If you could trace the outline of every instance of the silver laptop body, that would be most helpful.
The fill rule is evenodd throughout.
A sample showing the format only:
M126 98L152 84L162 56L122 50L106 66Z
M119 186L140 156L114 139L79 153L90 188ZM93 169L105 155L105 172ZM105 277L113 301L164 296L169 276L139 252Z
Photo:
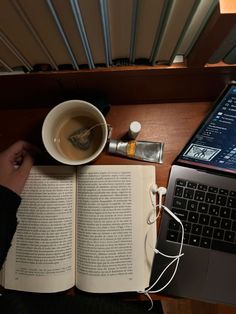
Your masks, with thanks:
M181 257L176 275L170 284L163 290L164 294L201 300L209 302L236 305L236 82L231 82L225 89L215 103L214 107L174 162L170 173L165 204L184 223L185 235L183 250L184 256ZM180 245L181 229L168 213L163 212L160 229L156 248L165 254L174 255L178 254ZM151 283L155 280L171 260L157 254L154 259ZM165 285L170 278L174 270L174 263L165 273L155 287L157 289Z

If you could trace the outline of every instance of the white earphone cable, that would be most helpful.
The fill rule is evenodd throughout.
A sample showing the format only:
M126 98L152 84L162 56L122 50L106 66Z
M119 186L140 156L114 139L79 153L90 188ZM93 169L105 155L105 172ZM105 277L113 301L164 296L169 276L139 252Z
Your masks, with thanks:
M154 283L146 289L142 291L137 291L146 295L149 299L151 303L151 307L148 309L151 310L153 306L153 302L151 297L150 294L157 293L161 292L163 290L170 284L174 277L177 271L180 259L184 254L182 251L183 250L184 234L184 228L183 224L179 218L172 212L166 206L162 205L162 196L165 194L166 190L165 188L158 189L157 186L155 188L151 187L149 192L150 194L150 198L153 209L152 213L149 217L147 223L151 225L156 222L159 217L160 217L162 210L166 211L169 215L179 223L181 227L181 239L180 244L179 251L177 255L168 255L163 253L154 247L153 250L154 252L172 260L163 270ZM169 280L161 287L156 290L152 290L155 286L161 279L166 272L175 262L176 262L174 270ZM156 205L152 198L152 195L158 193L159 195L159 203L160 204ZM147 236L150 230L150 227L146 235L146 242L148 237L149 236ZM150 219L153 214L154 218ZM152 246L149 242L148 245L152 247ZM158 208L158 212L156 214L156 212Z

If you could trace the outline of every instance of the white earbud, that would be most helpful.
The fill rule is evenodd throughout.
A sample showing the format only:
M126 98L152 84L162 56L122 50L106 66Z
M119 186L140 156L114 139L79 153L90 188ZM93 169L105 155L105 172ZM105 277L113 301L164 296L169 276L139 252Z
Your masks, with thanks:
M157 193L158 193L160 198L164 195L166 194L167 190L165 187L160 187L157 189Z
M166 194L167 190L165 187L159 187L157 190L157 191L159 198L159 205L158 205L160 209L162 206L162 197Z
M158 186L155 184L154 183L151 187L151 191L154 195L155 194L158 192Z
M155 184L154 183L151 187L151 192L154 194L158 193L159 195L159 197L161 197L166 194L167 190L165 187L159 187Z

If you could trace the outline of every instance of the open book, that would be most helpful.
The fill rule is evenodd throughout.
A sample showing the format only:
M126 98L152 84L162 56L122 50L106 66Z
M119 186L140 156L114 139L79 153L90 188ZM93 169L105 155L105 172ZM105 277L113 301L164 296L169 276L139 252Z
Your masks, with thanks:
M22 195L22 202L18 211L18 223L17 230L3 269L2 284L5 288L24 291L39 292L55 292L65 290L75 286L84 291L101 293L129 291L139 291L148 286L153 258L153 250L156 240L156 232L155 227L150 228L147 222L153 208L150 197L150 186L155 183L155 167L147 165L101 166L93 165L84 167L56 166L37 166L33 167Z

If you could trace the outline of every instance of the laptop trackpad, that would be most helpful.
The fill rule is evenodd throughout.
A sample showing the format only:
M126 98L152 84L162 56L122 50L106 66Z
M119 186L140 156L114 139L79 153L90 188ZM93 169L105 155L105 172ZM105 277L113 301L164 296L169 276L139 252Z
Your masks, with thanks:
M206 250L199 250L194 247L189 246L185 246L183 251L185 255L181 259L179 265L176 275L173 281L167 289L167 293L178 296L191 298L196 299L202 299L202 293L203 287L207 277L208 265L209 260L210 256L209 252Z
M206 286L206 298L210 300L215 301L218 303L222 303L235 304L236 294L235 288L236 276L236 256L230 254L212 251L210 255L208 273Z

